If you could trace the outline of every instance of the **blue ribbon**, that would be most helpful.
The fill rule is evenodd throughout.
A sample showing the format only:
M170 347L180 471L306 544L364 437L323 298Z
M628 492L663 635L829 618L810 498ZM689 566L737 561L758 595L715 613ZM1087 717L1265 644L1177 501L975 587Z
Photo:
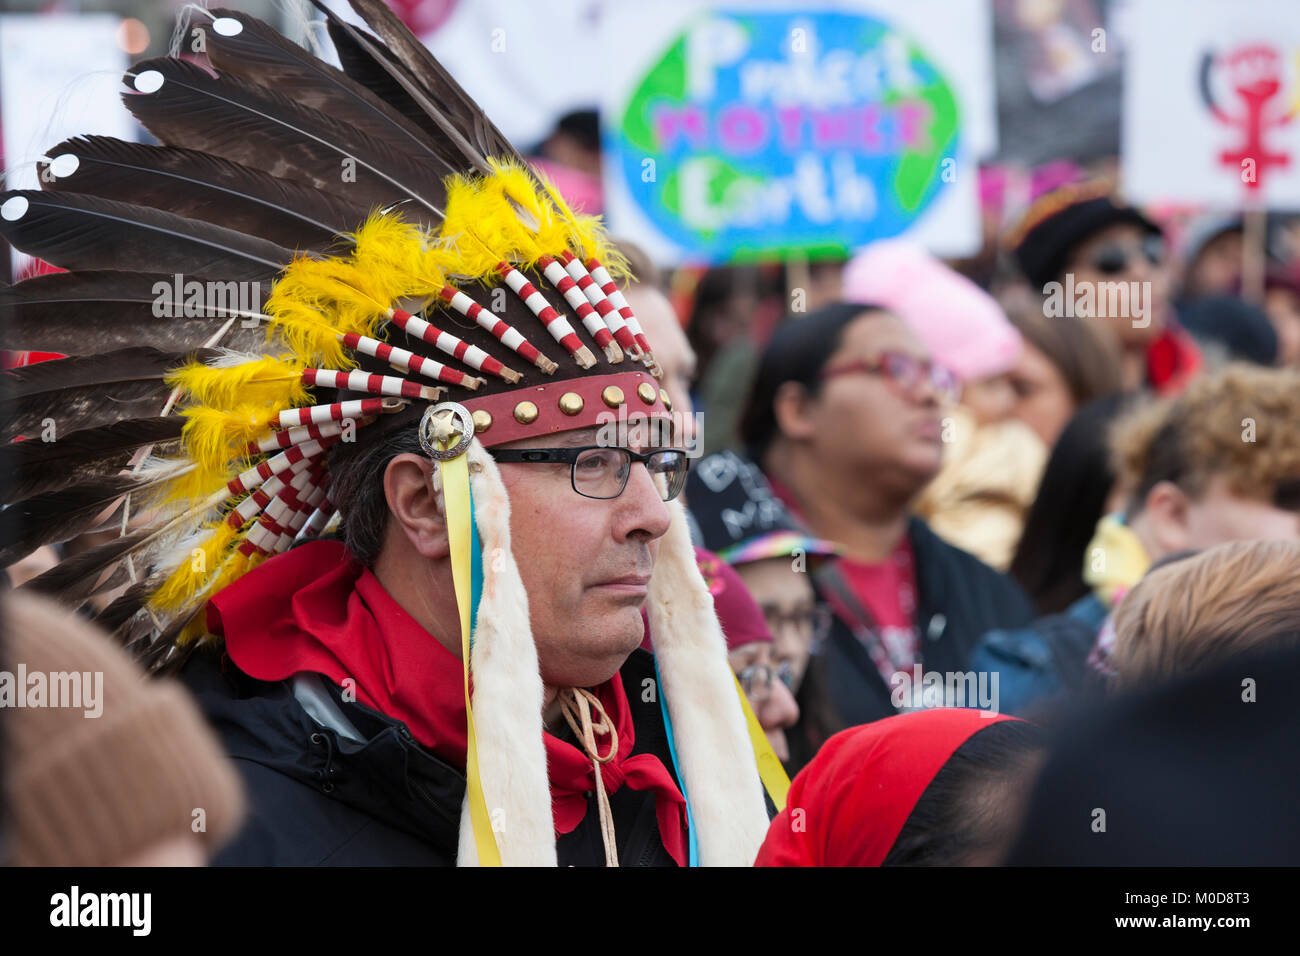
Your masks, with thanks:
M654 662L656 686L664 722L669 751L686 804L688 823L689 867L698 867L698 848L695 829L691 812L689 799L678 759L671 719L663 690L663 685L659 675L657 657Z
M470 563L471 592L470 599L470 623L471 631L470 644L472 649L477 618L477 614L483 590L483 581L482 548L477 527L474 511L473 493L471 489L470 496L470 544L471 548Z

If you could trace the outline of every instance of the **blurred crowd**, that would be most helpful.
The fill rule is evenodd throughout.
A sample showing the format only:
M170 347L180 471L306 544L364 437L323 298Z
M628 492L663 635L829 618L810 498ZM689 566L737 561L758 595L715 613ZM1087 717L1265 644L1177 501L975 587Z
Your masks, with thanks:
M1295 746L1286 745L1290 770L1254 770L1240 788L1222 785L1219 761L1291 719L1279 667L1300 651L1300 599L1294 585L1300 551L1300 361L1295 349L1300 257L1291 221L1270 217L1262 295L1243 289L1242 218L1206 218L1183 230L1183 246L1173 249L1161 224L1126 202L1108 179L1080 176L1040 195L1012 228L991 239L990 268L962 262L969 276L905 241L876 242L819 278L807 313L791 312L760 333L753 282L728 269L705 274L688 329L701 356L695 391L708 424L717 405L729 434L709 431L687 492L705 544L738 565L774 636L769 666L736 660L766 728L795 778L790 807L819 806L819 827L802 829L788 810L775 821L759 862L771 865L998 862L1156 864L1297 861L1295 841L1281 836ZM1219 799L1251 807L1260 817L1202 843L1179 843L1170 829ZM1105 833L1105 810L1122 789L1126 809L1153 832L1107 843L1060 833ZM1139 749L1162 762L1133 773ZM1125 722L1102 735L1092 728L1120 713ZM1032 812L1024 800L1044 765ZM742 287L731 296L707 293L729 282ZM1124 304L1105 300L1116 288L1132 292ZM1201 706L1216 719L1183 720ZM1166 787L1159 775L1178 776L1186 787ZM1031 830L1014 838L1025 813ZM737 311L753 318L737 332Z

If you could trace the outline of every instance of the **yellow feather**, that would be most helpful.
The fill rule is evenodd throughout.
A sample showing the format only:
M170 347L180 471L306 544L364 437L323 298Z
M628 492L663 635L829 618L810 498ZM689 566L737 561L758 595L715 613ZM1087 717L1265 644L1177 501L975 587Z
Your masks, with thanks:
M236 551L225 558L214 575L210 578L190 596L188 607L197 606L192 617L182 629L176 640L177 646L183 646L207 635L205 608L209 597L219 592L259 565L267 557L259 552L249 556ZM185 613L186 605L182 605L181 614ZM234 538L230 543L237 543Z
M338 341L336 329L319 309L307 304L286 289L274 292L267 302L266 311L272 317L269 332L278 335L296 363L319 367L349 369L355 363Z
M300 367L278 358L267 357L229 366L211 366L194 361L169 374L167 383L180 389L186 405L181 412L189 419L182 434L184 454L196 467L173 480L160 485L149 499L159 505L179 501L200 500L220 488L231 476L246 467L248 441L265 431L281 410L308 403L307 388L302 384Z
M229 468L231 460L246 457L246 448L250 442L264 437L276 422L280 410L268 406L246 403L229 410L198 406L187 408L181 412L188 419L183 431L184 447L189 457L196 462L200 470L213 477L219 477Z
M232 457L223 464L207 462L166 483L160 485L149 498L148 502L151 507L161 507L174 502L191 503L202 500L215 493L228 481L251 464L247 458Z
M489 160L494 172L485 178L482 189L483 201L493 204L492 214L499 217L499 234L509 245L508 251L531 266L543 255L556 255L567 246L567 237L553 207L538 192L536 181L528 172L516 165L495 160Z
M449 281L449 275L454 269L454 250L450 249L444 241L440 240L427 246L422 255L419 277L424 285L416 294L429 295L437 295Z
M213 366L197 361L189 362L169 374L166 379L167 384L179 389L191 404L227 409L251 402L283 409L307 403L307 390L301 380L301 367L275 357L266 357L228 366Z
M484 193L482 180L463 176L453 176L447 180L447 198L441 235L447 254L448 271L459 276L481 279L495 275L497 265L504 257L505 243L501 235L505 213L515 219L513 211Z
M375 213L354 235L355 247L350 263L372 288L389 302L414 294L419 283L422 255L425 243L423 232L415 225L405 221L399 215Z
M543 189L555 209L558 220L563 224L571 249L584 260L591 258L597 259L616 281L622 281L630 275L626 259L612 244L599 217L574 212L557 188L543 175L539 173L538 177Z
M600 217L585 215L578 215L577 220L580 230L580 247L584 258L594 258L602 264L612 279L621 284L632 276L631 270L626 258L610 240L602 225Z
M183 647L196 640L201 640L207 633L206 617L205 608L200 608L182 629L176 639L176 645Z
M347 261L340 259L324 260L300 260L287 269L276 289L286 302L292 302L315 311L332 335L339 332L371 335L384 320L384 314L391 304L386 290L378 286L370 276Z
M221 566L226 556L225 552L235 541L239 532L224 521L207 524L208 536L172 573L149 598L148 603L152 609L170 613L181 609L189 604Z

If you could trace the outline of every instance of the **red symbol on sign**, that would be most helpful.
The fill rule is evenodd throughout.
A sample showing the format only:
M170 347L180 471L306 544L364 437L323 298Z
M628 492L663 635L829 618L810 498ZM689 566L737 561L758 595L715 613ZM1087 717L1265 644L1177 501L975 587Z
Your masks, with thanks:
M1217 121L1243 131L1246 140L1238 150L1224 150L1219 157L1221 164L1243 171L1251 169L1254 175L1242 177L1249 191L1261 188L1265 171L1273 167L1284 169L1291 163L1287 152L1268 150L1264 143L1265 131L1285 125L1295 117L1295 108L1283 112L1270 106L1283 90L1283 58L1277 50L1265 44L1247 44L1218 55L1207 52L1201 60L1200 88L1203 101ZM1241 105L1234 111L1216 101L1215 90L1234 93Z

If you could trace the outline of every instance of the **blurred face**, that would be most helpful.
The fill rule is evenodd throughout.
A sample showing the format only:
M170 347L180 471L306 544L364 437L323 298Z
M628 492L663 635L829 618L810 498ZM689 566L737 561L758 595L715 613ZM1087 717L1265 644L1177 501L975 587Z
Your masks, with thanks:
M1066 381L1056 366L1040 351L1026 341L1020 358L1008 378L1015 398L1011 416L1023 422L1033 429L1050 448L1074 412L1074 403Z
M633 284L626 288L625 295L654 351L654 356L665 373L660 385L671 398L674 413L678 415L686 433L681 437L682 447L690 447L687 443L695 434L693 411L690 390L696 374L696 356L667 297L655 287L641 284Z
M1073 273L1076 290L1083 288L1083 283L1090 283L1094 289L1105 288L1101 283L1120 282L1151 283L1140 287L1142 304L1148 311L1138 317L1135 301L1129 300L1129 315L1100 317L1094 320L1107 323L1115 331L1125 349L1135 349L1146 346L1160 334L1168 319L1169 280L1162 242L1135 224L1119 223L1108 227L1089 237L1075 248L1067 262L1065 272ZM1133 322L1149 319L1146 327L1135 327ZM1097 302L1107 298L1101 294Z
M1231 489L1226 478L1220 475L1210 479L1202 496L1193 499L1171 482L1162 482L1148 492L1141 511L1134 518L1132 523L1153 561L1182 550L1201 550L1232 541L1290 539L1300 537L1300 513L1280 508L1269 502L1243 496Z
M1230 231L1217 236L1205 245L1189 268L1186 284L1188 292L1194 295L1230 294L1240 281L1242 265L1242 232Z
M966 383L963 388L961 402L974 413L977 424L982 425L1000 421L1012 415L1016 402L1016 395L1013 388L1010 373Z
M791 691L798 691L806 669L814 635L816 604L815 593L807 573L795 570L792 558L780 557L767 559L736 565L735 569L763 612L767 625L773 636L772 654L773 666L779 672L789 672Z
M837 370L863 363L869 366L879 363L887 353L899 353L919 363L929 363L929 355L923 343L895 315L872 311L852 321L844 330L840 344L825 365L819 393L807 400L797 414L799 437L806 438L820 466L845 474L877 476L911 492L918 492L938 470L942 460L941 409L938 396L925 375L913 389L900 386L883 371L850 371L834 375Z
M1205 549L1228 541L1293 539L1300 535L1300 516L1294 511L1281 509L1268 502L1242 497L1230 489L1225 479L1218 475L1210 481L1204 496L1188 505L1186 525L1187 548Z
M753 642L729 651L729 661L746 692L747 699L777 756L783 762L789 760L789 750L784 731L798 721L799 709L791 692L776 675L771 642Z
M499 469L511 502L510 528L513 548L527 596L543 681L553 687L591 687L610 679L644 638L640 610L645 601L660 537L668 530L670 513L644 464L633 462L625 489L617 499L598 500L579 495L572 487L569 463L501 463ZM591 428L511 442L502 448L566 447L597 444L596 429Z
M1276 288L1268 291L1265 300L1265 309L1278 337L1278 366L1300 367L1300 297L1290 290L1283 288Z

